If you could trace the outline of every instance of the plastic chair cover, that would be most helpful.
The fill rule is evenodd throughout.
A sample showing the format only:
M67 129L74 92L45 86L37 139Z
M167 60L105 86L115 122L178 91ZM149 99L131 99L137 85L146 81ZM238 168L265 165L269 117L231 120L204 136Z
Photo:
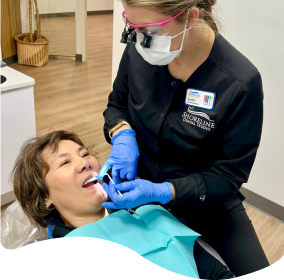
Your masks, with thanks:
M22 208L17 200L16 200L7 208L1 220L1 242L3 246L7 249L13 249L32 243L46 239L48 239L48 234L46 228L38 227L30 221L26 214L24 213Z

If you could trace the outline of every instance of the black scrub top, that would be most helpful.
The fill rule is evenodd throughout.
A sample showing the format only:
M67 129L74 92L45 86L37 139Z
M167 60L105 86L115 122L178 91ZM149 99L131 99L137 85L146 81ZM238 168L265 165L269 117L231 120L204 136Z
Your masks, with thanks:
M146 62L135 49L135 45L129 43L124 52L108 103L104 114L105 120L104 131L106 139L110 144L108 129L118 118L127 121L135 132L140 154L137 173L140 178L156 182L171 181L176 191L176 199L164 207L170 207L174 215L184 217L198 207L204 209L212 206L224 210L228 210L240 204L244 198L239 190L243 183L247 182L254 161L261 137L263 114L263 96L262 83L260 74L254 65L219 34L217 34L211 53L204 63L195 71L185 83L172 77L168 70L168 66L153 66ZM193 105L188 99L190 90L194 93L207 92L213 97L214 107L210 110Z

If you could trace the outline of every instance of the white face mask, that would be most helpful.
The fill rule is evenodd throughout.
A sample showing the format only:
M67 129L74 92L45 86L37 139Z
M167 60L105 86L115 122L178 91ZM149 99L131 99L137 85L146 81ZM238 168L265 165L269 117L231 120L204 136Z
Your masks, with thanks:
M184 41L185 33L187 30L191 29L191 27L187 29L186 30L187 23L186 21L184 31L172 37L170 36L166 36L152 35L151 46L150 48L143 48L140 44L140 42L144 39L144 35L141 33L137 33L137 38L136 49L138 52L143 58L146 61L152 65L158 65L160 66L167 65L172 62L175 58L179 56L182 50ZM171 44L171 40L176 37L180 35L180 34L184 33L183 36L182 43L180 49L175 51L170 51Z

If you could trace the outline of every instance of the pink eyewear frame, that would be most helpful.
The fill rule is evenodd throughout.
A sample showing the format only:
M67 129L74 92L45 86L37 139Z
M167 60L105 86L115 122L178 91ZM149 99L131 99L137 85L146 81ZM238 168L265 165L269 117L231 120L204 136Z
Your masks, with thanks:
M126 13L125 10L122 14L123 18L125 23L134 28L146 27L151 26L158 26L160 27L165 25L173 20L184 13L186 11L184 10L175 16L163 22L159 23L146 24L136 25L129 22L126 17Z

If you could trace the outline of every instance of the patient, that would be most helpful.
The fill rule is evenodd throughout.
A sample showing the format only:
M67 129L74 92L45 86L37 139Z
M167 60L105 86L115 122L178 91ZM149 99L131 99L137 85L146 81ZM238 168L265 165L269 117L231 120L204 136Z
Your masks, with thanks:
M103 218L108 215L107 210L100 205L108 199L107 194L100 183L95 178L100 170L100 164L98 160L90 147L85 147L81 140L76 134L63 131L55 131L44 136L30 140L23 145L18 158L15 164L12 174L12 180L16 196L25 213L33 223L42 227L47 227L50 223L52 218L56 218L54 224L54 228L52 232L53 238L63 237L72 231L76 228L95 222ZM199 274L202 279L224 279L233 278L233 274L217 260L208 253L195 241L194 248L194 256Z
M51 217L60 217L66 226L75 228L98 220L104 217L107 212L101 205L107 199L107 195L99 182L93 180L92 178L96 176L100 169L100 165L96 157L93 156L90 149L86 148L77 135L64 131L56 131L39 138L31 140L25 143L16 162L12 173L14 192L24 211L30 219L38 225L45 227L49 224Z

